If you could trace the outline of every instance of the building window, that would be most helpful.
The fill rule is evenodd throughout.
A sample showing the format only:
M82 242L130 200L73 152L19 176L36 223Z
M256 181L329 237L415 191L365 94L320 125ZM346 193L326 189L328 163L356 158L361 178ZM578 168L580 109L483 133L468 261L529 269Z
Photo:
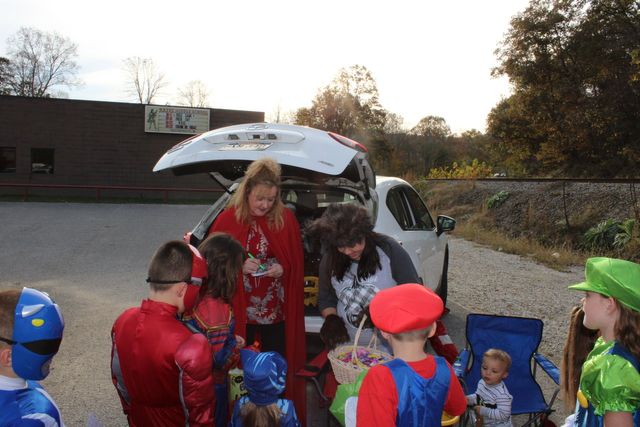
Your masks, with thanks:
M31 148L31 173L36 174L54 174L54 149L48 148Z
M16 173L16 147L0 147L0 173Z

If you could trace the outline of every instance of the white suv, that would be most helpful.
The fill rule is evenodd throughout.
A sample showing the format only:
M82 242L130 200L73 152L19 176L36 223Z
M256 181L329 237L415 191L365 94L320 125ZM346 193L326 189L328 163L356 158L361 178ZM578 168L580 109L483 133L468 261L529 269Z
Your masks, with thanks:
M250 162L262 157L270 157L278 161L282 169L282 196L285 203L294 211L303 230L308 222L320 216L329 203L357 203L367 207L374 221L376 231L391 236L400 242L409 254L424 284L435 290L446 303L447 291L448 252L446 232L455 229L455 219L440 215L435 222L421 198L412 186L401 178L376 176L368 161L366 148L353 140L333 133L307 127L277 124L258 123L226 127L210 131L183 141L167 151L154 167L154 171L172 170L176 175L199 173L209 173L226 191L209 209L189 235L190 242L195 245L204 239L212 222L225 207ZM312 290L312 279L318 276L319 253L314 253L305 241L305 264L306 290ZM307 295L305 311L306 332L318 333L322 323L317 310L311 303L313 295Z

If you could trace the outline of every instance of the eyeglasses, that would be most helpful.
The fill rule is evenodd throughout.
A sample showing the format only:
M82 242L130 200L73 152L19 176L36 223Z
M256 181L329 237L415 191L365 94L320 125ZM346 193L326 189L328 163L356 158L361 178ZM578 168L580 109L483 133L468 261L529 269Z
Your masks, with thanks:
M20 344L27 349L32 352L41 355L48 355L57 353L59 349L61 343L61 339L56 339L40 340L23 343L19 343L15 341L0 337L0 341L2 341L8 344L13 345Z
M194 284L198 285L198 283L193 283L192 279L191 278L184 280L158 280L148 277L146 280L147 283L166 284L176 284L181 283Z

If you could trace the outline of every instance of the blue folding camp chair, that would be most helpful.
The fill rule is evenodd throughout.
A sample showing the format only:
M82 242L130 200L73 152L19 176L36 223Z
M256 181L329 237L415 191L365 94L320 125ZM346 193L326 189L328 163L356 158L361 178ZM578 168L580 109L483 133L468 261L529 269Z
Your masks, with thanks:
M542 337L543 323L540 319L479 314L468 314L466 322L466 336L467 346L461 353L453 369L463 385L466 394L475 393L479 379L483 353L490 348L496 348L507 352L512 357L512 364L508 376L504 381L513 398L512 405L512 415L528 414L527 420L522 426L542 425L552 411L552 407L559 390L559 372L555 364L537 352ZM556 385L554 392L548 403L545 399L542 390L536 379L536 372L539 365Z

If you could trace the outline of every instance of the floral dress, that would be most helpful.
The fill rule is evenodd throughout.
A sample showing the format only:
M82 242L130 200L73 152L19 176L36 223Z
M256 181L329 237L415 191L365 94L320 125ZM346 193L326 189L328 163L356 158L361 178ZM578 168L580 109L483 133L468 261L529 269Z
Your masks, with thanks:
M284 290L280 278L275 278L264 276L254 276L250 274L243 276L243 282L247 311L247 323L252 324L273 324L285 320L283 311L284 299ZM250 226L246 244L246 250L250 253L268 268L272 265L279 262L275 257L268 241L259 226L254 223Z

